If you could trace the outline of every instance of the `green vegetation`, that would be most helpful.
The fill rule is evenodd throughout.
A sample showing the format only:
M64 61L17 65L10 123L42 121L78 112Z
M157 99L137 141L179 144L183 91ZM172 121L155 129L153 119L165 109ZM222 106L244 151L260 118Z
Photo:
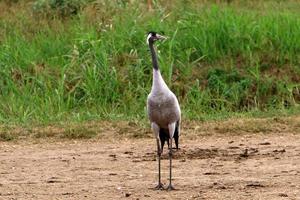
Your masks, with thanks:
M218 4L206 1L187 1L181 0L173 1L155 1L154 10L148 11L146 1L106 0L90 1L46 0L0 1L0 123L18 124L60 122L95 119L146 119L145 108L147 95L151 87L152 76L150 55L145 41L146 33L150 30L163 32L171 38L158 46L161 70L166 81L179 98L185 119L205 119L257 113L299 113L300 93L300 11L300 4L296 0L280 1L234 1ZM71 129L64 137L83 137ZM0 137L6 140L6 134Z

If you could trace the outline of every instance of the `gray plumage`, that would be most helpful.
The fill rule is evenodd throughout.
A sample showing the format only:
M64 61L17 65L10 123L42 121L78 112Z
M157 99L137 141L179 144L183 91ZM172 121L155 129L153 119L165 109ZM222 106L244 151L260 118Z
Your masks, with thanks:
M176 97L170 90L161 90L153 92L150 93L147 100L148 114L149 119L151 123L156 123L160 128L164 128L167 129L169 124L176 122L180 120L180 110L177 98Z
M178 149L178 140L180 132L180 119L181 113L179 104L177 99L175 95L168 87L162 77L159 69L157 57L154 47L154 42L160 39L164 39L166 38L154 32L149 32L147 39L151 54L153 67L153 77L152 88L147 100L147 107L148 115L151 125L153 131L156 138L157 144L157 148L159 175L158 186L157 184L156 189L163 189L163 186L161 182L160 163L160 159L163 148L165 141L167 141L169 147L170 173L168 190L174 189L171 182L172 180L172 139L175 139L176 148Z

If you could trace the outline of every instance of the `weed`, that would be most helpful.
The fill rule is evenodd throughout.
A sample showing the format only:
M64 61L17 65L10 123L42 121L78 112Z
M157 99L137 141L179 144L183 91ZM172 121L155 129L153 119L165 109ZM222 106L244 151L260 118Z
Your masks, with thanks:
M76 139L87 139L95 137L97 134L96 132L91 130L87 130L83 128L69 128L71 129L67 129L61 133L61 138Z
M15 139L16 137L11 133L4 131L5 132L1 132L0 135L0 141L10 141Z

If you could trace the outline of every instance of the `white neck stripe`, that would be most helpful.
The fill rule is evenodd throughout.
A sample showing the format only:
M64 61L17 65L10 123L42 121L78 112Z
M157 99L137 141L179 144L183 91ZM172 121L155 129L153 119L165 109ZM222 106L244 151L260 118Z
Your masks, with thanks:
M146 40L146 41L149 46L149 40L151 36L151 33L149 33Z

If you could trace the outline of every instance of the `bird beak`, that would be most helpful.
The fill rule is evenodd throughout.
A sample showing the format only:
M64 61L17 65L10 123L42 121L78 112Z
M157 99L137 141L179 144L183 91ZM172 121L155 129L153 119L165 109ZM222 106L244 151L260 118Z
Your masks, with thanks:
M168 39L168 37L157 34L156 33L156 38L159 40L163 40Z

